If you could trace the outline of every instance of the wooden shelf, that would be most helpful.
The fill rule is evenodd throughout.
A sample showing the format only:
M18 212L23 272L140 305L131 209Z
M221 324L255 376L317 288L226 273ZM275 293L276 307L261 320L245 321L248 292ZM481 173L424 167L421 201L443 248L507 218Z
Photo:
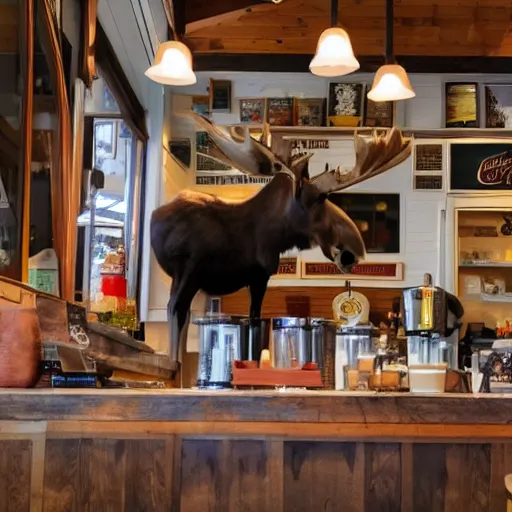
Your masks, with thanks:
M416 129L409 127L401 127L403 134L407 136L413 136L417 138L447 139L456 138L497 138L510 139L512 136L512 129L500 129L468 128L464 129L456 128L422 129ZM331 127L277 126L271 126L270 129L271 134L308 136L350 136L356 131L359 133L370 133L375 130L380 131L386 131L390 128L358 127Z
M490 262L486 263L460 263L459 266L461 268L512 268L512 262Z

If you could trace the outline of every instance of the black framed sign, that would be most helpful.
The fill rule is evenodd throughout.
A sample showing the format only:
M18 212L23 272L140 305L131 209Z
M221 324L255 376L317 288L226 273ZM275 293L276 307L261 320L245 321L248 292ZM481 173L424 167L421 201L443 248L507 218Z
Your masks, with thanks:
M455 190L512 190L512 143L478 143L474 144L466 143L452 143L450 147L450 189Z

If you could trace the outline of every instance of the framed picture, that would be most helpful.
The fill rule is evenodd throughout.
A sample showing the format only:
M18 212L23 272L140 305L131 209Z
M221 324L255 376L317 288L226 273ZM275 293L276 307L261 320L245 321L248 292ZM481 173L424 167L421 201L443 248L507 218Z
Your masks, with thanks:
M188 170L191 164L191 143L190 139L186 138L178 138L172 139L169 143L169 150L172 156L180 163L182 167Z
M239 99L240 121L241 123L252 124L263 124L265 119L265 112L266 102L265 98L243 98Z
M445 98L445 126L448 128L474 128L478 127L478 87L476 83L446 83Z
M294 104L294 126L324 126L325 120L325 105L326 101L325 98L296 98Z
M328 126L343 126L352 127L361 126L363 121L363 112L366 84L360 83L329 83L328 110Z
M512 128L512 84L497 84L495 85L489 84L485 86L485 113L486 111L485 126L487 128Z
M393 127L394 115L395 103L391 101L387 102L375 102L367 98L366 100L364 126L369 127Z
M117 148L117 142L118 120L101 120L94 123L94 165L96 169L102 170L104 161L107 160L116 158Z
M231 97L232 85L231 81L225 80L218 80L210 79L209 96L209 109L210 113L231 113Z
M210 99L207 95L202 96L198 96L196 95L192 97L192 110L196 113L203 116L209 116L209 105Z
M293 105L294 101L292 97L288 97L284 98L267 98L267 121L270 125L277 126L293 126Z

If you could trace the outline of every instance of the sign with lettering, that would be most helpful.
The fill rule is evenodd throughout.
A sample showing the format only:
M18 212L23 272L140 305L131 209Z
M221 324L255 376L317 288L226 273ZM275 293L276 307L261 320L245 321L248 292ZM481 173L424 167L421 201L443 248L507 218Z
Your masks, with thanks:
M482 161L478 170L477 178L480 183L491 186L504 184L508 186L512 185L512 151L509 150L498 155L490 157Z
M277 274L271 277L274 279L300 279L300 263L298 257L282 257L280 261Z
M304 151L323 149L329 149L329 140L295 140L293 143L293 149L299 149L301 152Z
M485 143L465 144L451 144L450 151L451 161L450 178L450 189L455 190L512 190L512 144L500 143Z
M348 274L342 274L334 263L328 262L302 262L301 278L306 279L338 279L355 280L362 279L385 280L403 280L403 263L379 263L367 262L361 263L353 267L352 273Z

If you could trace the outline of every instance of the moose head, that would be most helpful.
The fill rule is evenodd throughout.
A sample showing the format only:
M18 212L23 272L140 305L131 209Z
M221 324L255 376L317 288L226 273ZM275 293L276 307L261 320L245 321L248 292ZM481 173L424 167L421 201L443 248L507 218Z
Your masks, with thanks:
M269 278L277 272L281 253L294 248L302 250L319 246L326 257L337 265L343 274L366 257L364 242L356 225L344 211L329 201L329 195L371 178L403 162L411 153L411 140L403 137L399 129L393 128L380 136L375 133L368 137L354 134L356 162L351 171L329 170L311 179L309 175L309 161L312 155L307 153L292 154L291 142L285 141L274 151L261 142L255 140L239 127L220 127L192 112L179 113L192 120L198 128L206 132L215 145L212 156L240 171L257 176L273 176L272 180L254 196L241 203L229 203L214 196L193 191L182 191L171 202L153 211L151 226L151 242L156 257L163 270L173 279L168 307L171 358L178 368L179 346L187 331L191 301L198 291L202 290L211 295L222 295L231 293L248 286L251 298L250 317L257 318L261 313L261 307ZM264 131L263 140L268 138Z

